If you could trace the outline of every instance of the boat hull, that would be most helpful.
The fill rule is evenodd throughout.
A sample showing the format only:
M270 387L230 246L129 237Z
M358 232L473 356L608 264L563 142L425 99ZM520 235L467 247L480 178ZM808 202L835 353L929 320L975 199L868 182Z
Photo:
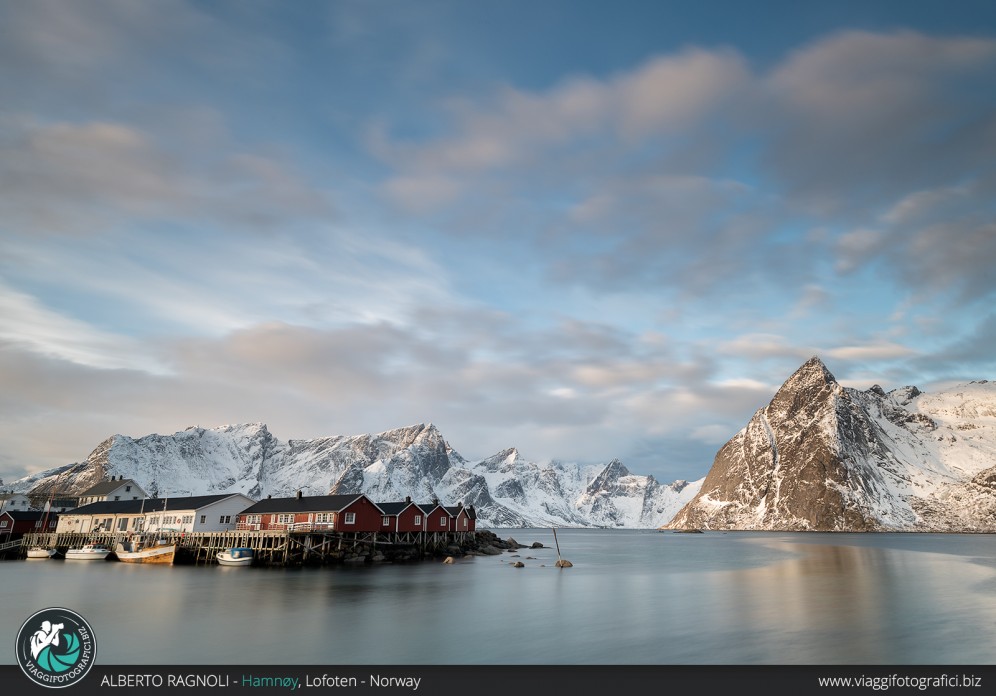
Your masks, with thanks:
M174 561L176 546L174 545L159 546L142 549L135 551L129 551L119 550L115 553L119 561L127 563L162 564L172 564Z
M94 560L105 560L110 553L110 550L96 551L86 551L78 549L72 549L67 551L65 556L66 560L83 560L87 561Z
M216 558L219 564L225 566L240 567L252 565L253 560L253 552L249 549L230 549L216 554Z
M26 555L28 559L48 559L55 555L56 551L54 549L36 548L29 548Z

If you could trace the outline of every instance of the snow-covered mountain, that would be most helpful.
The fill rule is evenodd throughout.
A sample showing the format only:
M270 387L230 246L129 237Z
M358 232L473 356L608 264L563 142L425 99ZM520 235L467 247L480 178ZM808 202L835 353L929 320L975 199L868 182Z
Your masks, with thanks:
M862 531L867 530L950 531L996 531L996 383L982 381L959 385L929 395L910 385L887 392L877 385L866 391L842 387L817 356L807 361L785 382L768 405L758 410L744 428L720 449L696 496L664 527L671 528Z
M576 526L654 528L669 520L696 492L699 483L676 482L664 486L650 476L632 475L617 459L605 465L527 462L513 448L480 461L468 462L448 444L435 426L422 424L377 434L280 441L262 424L242 424L209 429L192 428L170 435L150 435L137 439L118 434L104 441L82 462L16 481L13 488L43 494L51 490L76 494L112 475L135 479L150 495L175 496L238 492L258 500L266 496L315 495L363 492L376 501L400 500L409 495L416 501L440 500L447 504L475 505L481 527L544 526Z

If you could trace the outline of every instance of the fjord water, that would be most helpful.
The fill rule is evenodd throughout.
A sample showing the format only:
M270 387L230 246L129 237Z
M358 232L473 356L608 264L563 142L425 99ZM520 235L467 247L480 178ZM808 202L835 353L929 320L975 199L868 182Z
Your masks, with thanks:
M562 553L575 567L557 570L553 533L548 529L495 531L525 544L540 541L548 547L459 560L453 566L431 561L403 565L293 569L137 566L115 562L12 561L0 562L0 626L10 642L23 620L39 609L60 605L84 615L97 635L99 660L103 664L301 664L305 665L444 664L996 664L996 538L989 535L720 533L686 534L630 530L557 530ZM13 663L12 649L1 661ZM525 568L509 566L520 559Z

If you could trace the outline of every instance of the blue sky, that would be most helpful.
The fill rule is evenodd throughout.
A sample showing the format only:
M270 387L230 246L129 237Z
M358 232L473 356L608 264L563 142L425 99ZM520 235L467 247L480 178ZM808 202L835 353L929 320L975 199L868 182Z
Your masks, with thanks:
M704 476L715 452L804 360L817 353L847 386L933 386L994 377L996 327L996 7L990 2L418 2L54 2L0 3L0 475L4 480L84 458L104 437L263 421L281 439L375 432L430 420L469 459L515 445L527 459L596 462L618 457L632 470L667 480Z

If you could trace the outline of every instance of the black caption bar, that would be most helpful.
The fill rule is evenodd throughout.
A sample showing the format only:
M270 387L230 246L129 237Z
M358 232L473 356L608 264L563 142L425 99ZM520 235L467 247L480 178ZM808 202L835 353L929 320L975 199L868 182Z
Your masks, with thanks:
M981 694L996 689L996 665L974 666L641 666L551 666L519 665L305 666L254 665L250 666L108 666L96 665L82 682L56 691L32 683L16 665L1 665L0 670L0 694L64 694L68 696L116 695L132 693L231 696L268 696L272 694L334 694L341 696L360 696L413 694L420 696L498 695L605 694L669 693L674 694L735 690L768 695L890 693L895 694Z

